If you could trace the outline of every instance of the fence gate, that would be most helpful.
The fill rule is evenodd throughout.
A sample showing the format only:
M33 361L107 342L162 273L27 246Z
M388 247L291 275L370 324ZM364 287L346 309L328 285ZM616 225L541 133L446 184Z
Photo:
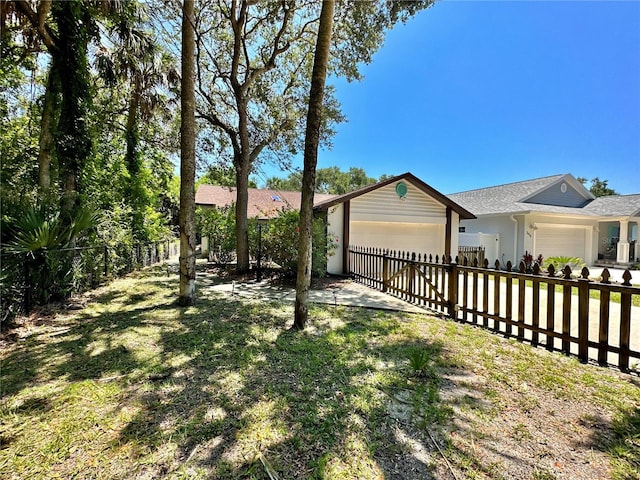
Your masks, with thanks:
M409 302L434 309L443 312L447 312L449 307L447 299L448 279L446 272L450 268L449 264L440 263L440 257L434 257L420 254L365 247L349 246L349 273L359 282L395 296ZM442 260L446 259L443 254Z

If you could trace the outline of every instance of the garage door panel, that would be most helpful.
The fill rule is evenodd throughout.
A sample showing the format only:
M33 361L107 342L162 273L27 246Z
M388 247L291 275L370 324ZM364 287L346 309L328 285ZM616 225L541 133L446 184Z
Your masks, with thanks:
M545 258L556 256L561 256L578 257L584 260L586 257L586 230L582 228L550 227L539 227L536 231L536 238L534 256L540 254Z
M441 254L444 250L444 228L440 225L406 224L392 224L381 222L352 222L350 226L350 245L379 248L431 254Z

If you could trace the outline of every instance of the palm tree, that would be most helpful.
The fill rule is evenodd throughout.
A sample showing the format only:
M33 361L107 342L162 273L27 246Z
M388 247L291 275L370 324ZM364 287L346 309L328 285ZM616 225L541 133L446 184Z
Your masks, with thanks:
M126 197L133 211L132 226L134 239L144 240L144 211L150 200L140 174L145 165L140 150L140 122L150 119L165 102L164 90L178 82L179 75L169 60L167 55L163 53L153 40L152 36L139 28L143 20L142 6L130 2L110 30L117 39L117 46L111 49L101 48L96 56L98 68L106 83L114 87L122 78L129 81L129 94L124 134L126 147L125 160L128 176Z
M196 137L195 120L195 53L194 0L184 0L182 23L182 55L181 98L181 177L179 225L180 231L180 254L179 258L180 266L179 304L185 306L193 304L195 300L195 280L196 276L195 265L195 141Z

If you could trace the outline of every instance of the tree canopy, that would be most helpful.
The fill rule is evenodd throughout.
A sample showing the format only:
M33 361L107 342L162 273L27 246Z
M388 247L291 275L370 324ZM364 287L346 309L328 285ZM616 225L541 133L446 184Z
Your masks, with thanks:
M352 167L347 171L343 171L337 166L316 169L316 179L315 192L329 194L344 194L375 183L379 180L368 176L363 168ZM296 171L289 174L286 178L274 177L267 178L266 187L273 189L285 191L300 191L302 186L302 171Z
M608 180L600 180L598 176L588 181L585 177L579 177L576 179L586 186L587 182L590 182L589 191L596 197L613 195L617 195L617 192L613 189L608 187Z
M303 148L313 61L322 3L308 0L193 2L194 13L186 15L194 37L194 123L185 124L184 74L182 28L184 2L161 0L116 2L103 0L20 0L0 2L0 115L4 131L0 141L1 164L2 244L13 242L19 219L32 210L42 214L32 217L50 225L59 220L73 225L74 217L87 211L98 212L92 232L71 241L131 250L138 242L153 242L178 233L178 185L181 181L183 193L195 186L191 180L176 176L181 151L180 136L188 126L189 142L196 141L193 149L182 142L182 158L194 159L185 174L191 177L194 168L204 173L200 181L235 186L238 194L235 211L237 265L240 272L248 269L247 189L256 185L254 176L264 161L274 163L287 171ZM361 66L371 61L387 30L433 2L364 1L337 2L326 69L329 75L359 80ZM351 169L346 176L336 168L319 170L318 192L343 193L375 181L359 169ZM318 144L329 148L336 124L345 120L330 84L323 88ZM190 207L182 215L191 250L194 219Z

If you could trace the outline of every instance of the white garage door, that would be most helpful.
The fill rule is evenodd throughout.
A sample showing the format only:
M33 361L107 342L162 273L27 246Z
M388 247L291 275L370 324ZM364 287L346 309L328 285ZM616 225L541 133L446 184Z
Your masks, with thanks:
M586 252L586 247L587 229L583 228L549 227L539 227L535 232L535 239L534 256L540 254L545 258L559 256L579 257L583 260L587 259Z
M444 225L399 223L379 222L352 221L350 227L350 245L357 246L381 248L426 254L439 255L444 254Z

